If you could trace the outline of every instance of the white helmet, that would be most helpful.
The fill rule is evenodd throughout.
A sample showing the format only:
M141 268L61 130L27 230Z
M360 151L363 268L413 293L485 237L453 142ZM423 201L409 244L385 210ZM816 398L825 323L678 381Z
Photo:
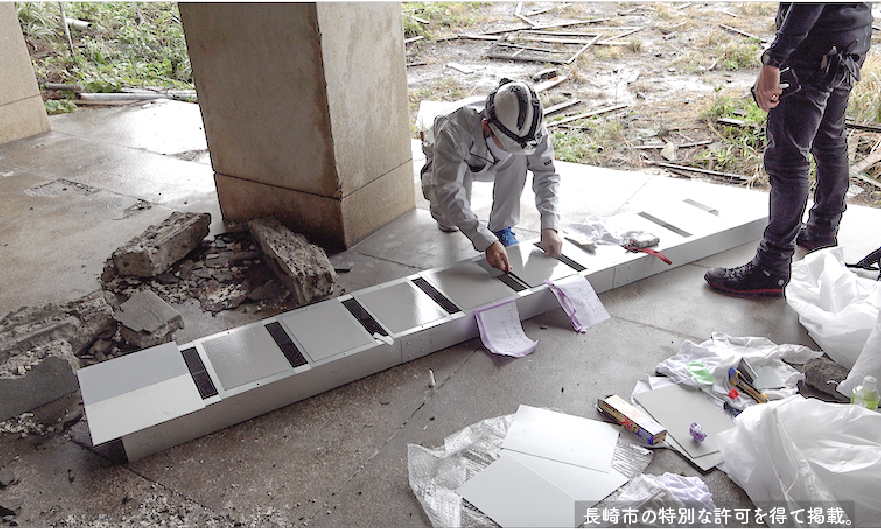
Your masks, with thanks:
M544 138L544 127L542 126L543 108L540 100L533 89L525 83L502 79L498 88L486 98L485 117L492 131L504 149L513 154L532 154Z

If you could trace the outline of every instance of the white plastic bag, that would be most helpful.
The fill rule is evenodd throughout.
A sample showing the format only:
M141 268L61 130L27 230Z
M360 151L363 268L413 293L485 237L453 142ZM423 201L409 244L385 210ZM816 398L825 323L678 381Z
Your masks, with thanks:
M881 380L881 312L880 310L876 324L856 362L849 374L846 380L840 383L837 388L838 392L846 396L850 396L853 388L859 385L863 382L865 376L873 376L877 379Z
M753 502L780 502L790 511L812 508L818 502L855 502L856 520L852 520L856 527L881 527L881 502L877 499L881 486L881 414L857 406L824 402L814 399L805 399L798 395L748 408L735 419L735 427L718 435L717 439L724 462L720 468L747 493Z
M803 260L794 262L792 266L792 278L785 290L787 303L799 314L799 320L811 336L830 358L845 367L853 367L876 323L881 302L881 283L856 275L843 265L843 248L837 247L820 250L809 254Z

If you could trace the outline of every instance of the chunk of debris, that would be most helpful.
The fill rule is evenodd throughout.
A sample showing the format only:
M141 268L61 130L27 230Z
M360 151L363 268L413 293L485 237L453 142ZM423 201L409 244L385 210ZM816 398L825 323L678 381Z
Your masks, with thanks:
M268 264L291 293L292 300L299 306L330 297L333 293L333 287L337 277L333 266L322 248L309 243L304 235L291 232L274 217L249 220L249 230L267 259Z
M70 344L74 354L78 354L100 337L114 334L116 329L113 309L106 299L103 291L99 290L79 299L65 304L49 304L42 307L26 307L10 313L0 321L0 364L7 362L11 357L29 352L37 347L60 341L65 341Z
M174 263L188 254L208 235L211 218L210 213L173 212L162 224L151 226L142 234L117 249L113 254L112 258L118 274L144 277L162 274Z
M215 279L211 279L199 288L197 293L202 309L214 313L224 310L235 309L247 300L249 296L249 290L246 286L236 283L224 283Z
M0 472L0 488L4 488L12 484L15 480L15 476L13 472L8 469L2 469Z
M150 290L146 289L133 294L127 301L121 304L117 315L117 319L121 325L120 332L127 343L143 348L150 347L172 341L174 332L184 327L183 319L180 313Z
M848 377L849 371L848 369L825 357L812 359L805 363L804 367L805 379L805 383L809 386L840 401L846 401L847 397L839 393L836 388L843 381Z

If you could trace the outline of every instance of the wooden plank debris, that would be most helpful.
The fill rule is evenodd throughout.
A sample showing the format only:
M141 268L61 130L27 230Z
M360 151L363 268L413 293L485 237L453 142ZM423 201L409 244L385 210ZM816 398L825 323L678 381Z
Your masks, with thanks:
M705 141L690 142L676 145L676 149L682 149L689 148L706 145L713 143L716 140L703 140ZM661 149L665 147L665 144L659 144L647 145L632 146L632 148L637 149Z
M538 93L549 89L562 83L568 79L568 77L564 75L559 75L534 86L533 89Z
M723 24L718 25L723 29L739 34L746 37L756 39L763 43L767 42L767 40L761 37L752 34L734 27Z
M544 115L547 116L558 112L570 107L580 104L582 101L576 98L573 98L558 104L548 107L544 109Z
M858 130L881 133L881 125L877 124L857 124L850 122L846 122L846 126L853 129Z
M514 12L514 16L522 20L531 26L535 26L535 24L524 15L522 14L523 2L518 2Z
M447 66L465 74L469 74L474 73L473 69L463 65L456 63L447 63Z
M404 40L404 43L407 44L418 41L424 39L424 36L418 36L416 37L408 38Z
M738 180L746 183L751 178L740 175L711 170L700 168L679 165L665 162L650 160L646 160L646 163L676 170L689 171L723 177Z
M630 106L626 104L621 104L610 107L607 107L564 118L563 119L547 123L547 127L551 127L599 115L615 111Z

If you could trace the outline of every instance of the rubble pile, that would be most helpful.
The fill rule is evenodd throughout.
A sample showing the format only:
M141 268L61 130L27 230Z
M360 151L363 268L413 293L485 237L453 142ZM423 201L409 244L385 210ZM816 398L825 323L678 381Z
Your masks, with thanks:
M102 275L102 287L122 300L126 300L138 292L149 289L169 304L179 304L191 299L198 299L203 310L215 313L224 310L234 309L246 302L258 303L262 309L271 300L282 302L289 295L265 263L261 254L247 231L220 233L210 240L202 240L187 254L167 267L164 272L153 276L135 276L118 273L113 259L109 260Z

